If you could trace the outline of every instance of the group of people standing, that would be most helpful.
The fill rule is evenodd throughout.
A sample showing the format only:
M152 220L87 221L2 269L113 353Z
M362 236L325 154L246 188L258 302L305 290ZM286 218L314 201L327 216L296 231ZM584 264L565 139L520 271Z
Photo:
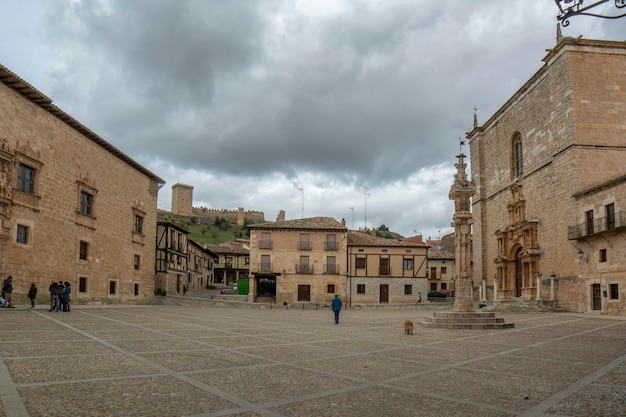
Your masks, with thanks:
M60 281L58 283L53 281L49 288L50 294L50 311L63 311L70 312L71 283ZM14 286L13 285L13 277L9 276L2 284L2 293L0 299L0 306L8 308L14 308L12 296ZM38 291L35 283L31 283L28 294L31 304L31 308L34 308Z
M52 282L49 288L50 296L50 311L59 311L70 312L70 307L71 285L69 282L65 281L65 282L60 281L58 282Z

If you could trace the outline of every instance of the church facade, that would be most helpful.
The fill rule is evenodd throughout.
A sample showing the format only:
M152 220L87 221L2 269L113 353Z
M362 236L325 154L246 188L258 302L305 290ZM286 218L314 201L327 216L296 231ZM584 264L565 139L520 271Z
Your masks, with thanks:
M626 131L626 43L558 36L556 47L549 50L540 69L481 126L475 118L473 130L467 134L470 147L472 178L477 187L472 204L474 224L472 274L474 286L482 282L486 293L496 303L507 301L534 302L564 308L569 311L621 315L626 314Z

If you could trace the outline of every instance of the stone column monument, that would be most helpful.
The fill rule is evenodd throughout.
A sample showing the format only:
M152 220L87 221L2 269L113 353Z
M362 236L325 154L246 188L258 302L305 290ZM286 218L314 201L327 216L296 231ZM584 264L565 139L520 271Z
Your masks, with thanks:
M504 323L504 319L495 317L495 312L479 311L474 311L472 295L471 261L472 227L473 221L472 217L470 199L475 193L476 186L472 181L467 179L466 170L467 165L464 161L465 155L461 152L457 155L458 161L455 165L457 172L454 176L455 180L449 192L449 198L454 201L455 207L452 225L455 230L455 275L456 279L454 304L451 311L438 311L433 313L433 317L426 317L425 321L416 323L428 328L465 329L469 330L488 329L507 329L515 327L513 323ZM486 285L483 280L481 298L486 298Z
M452 225L455 230L455 275L456 279L455 290L455 299L453 311L460 312L469 312L473 311L473 303L471 291L472 280L471 277L471 252L472 232L471 227L473 223L472 215L470 211L470 199L475 193L476 187L473 181L467 179L466 170L467 165L464 161L465 156L462 152L457 156L458 161L455 165L457 172L454 176L455 180L449 192L449 198L454 201L455 209Z

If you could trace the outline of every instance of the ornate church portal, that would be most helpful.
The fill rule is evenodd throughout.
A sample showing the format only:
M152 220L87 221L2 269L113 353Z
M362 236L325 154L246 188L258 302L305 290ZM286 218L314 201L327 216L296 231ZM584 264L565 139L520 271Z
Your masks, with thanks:
M510 188L512 201L507 204L508 216L508 224L500 226L496 233L498 246L497 255L495 260L498 288L497 298L502 300L515 298L528 299L534 299L536 295L536 275L539 271L539 263L540 251L537 230L539 220L526 215L526 201L521 189L523 185L515 183Z

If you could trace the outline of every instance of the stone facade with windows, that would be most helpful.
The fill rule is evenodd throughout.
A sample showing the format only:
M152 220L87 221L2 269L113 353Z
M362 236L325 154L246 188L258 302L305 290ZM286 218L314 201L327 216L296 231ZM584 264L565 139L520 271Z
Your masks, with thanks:
M428 254L428 266L427 270L429 291L438 291L452 298L455 294L455 243L454 232L437 239L430 239L425 242L429 245Z
M427 267L428 244L395 239L386 239L362 232L356 231L350 231L348 235L348 250L347 254L348 272L348 294L347 301L349 305L368 304L409 303L416 303L418 293L422 294L422 302L426 302L426 295L428 290Z
M241 279L248 279L249 272L250 256L249 242L242 242L242 238L237 240L223 243L219 245L209 244L204 246L217 256L214 266L213 279L208 283L214 284L220 288L229 285L236 283Z
M533 302L561 307L573 312L594 312L617 315L626 314L626 151L624 132L626 128L626 42L590 40L564 37L545 56L543 66L498 110L480 127L475 118L473 131L469 132L472 174L477 190L472 202L474 225L472 275L474 282L487 281L492 301L497 302Z
M3 279L10 275L14 276L15 296L26 296L30 284L35 282L44 300L51 281L69 281L73 286L72 300L85 302L96 300L131 301L153 295L157 197L159 187L164 181L55 106L51 100L5 67L0 65L0 141L0 275ZM137 216L141 217L141 228L137 230Z
M346 274L347 234L348 230L345 225L345 221L339 222L331 217L315 217L293 220L280 220L275 222L250 225L250 263L249 302L261 300L289 305L304 304L330 305L331 300L337 293L344 301L347 294Z

